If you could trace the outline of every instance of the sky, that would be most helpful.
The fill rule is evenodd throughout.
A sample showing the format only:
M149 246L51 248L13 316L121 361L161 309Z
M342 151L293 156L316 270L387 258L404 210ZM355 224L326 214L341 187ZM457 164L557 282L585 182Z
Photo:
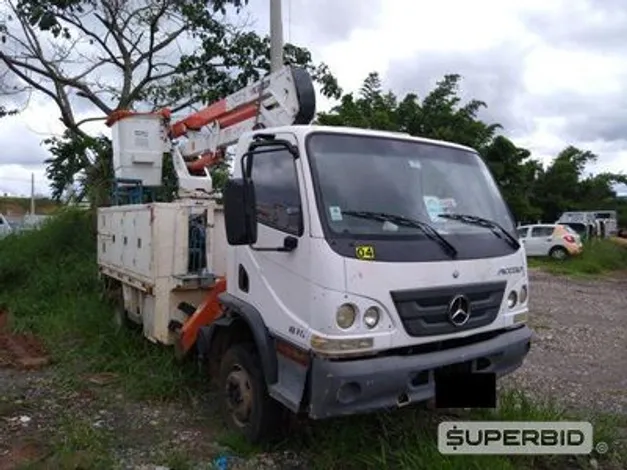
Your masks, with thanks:
M309 48L316 62L325 62L336 76L345 92L356 91L369 72L378 71L385 87L401 95L412 91L424 97L445 74L458 72L462 77L462 96L486 101L488 107L480 117L504 125L503 132L546 164L564 147L571 144L598 154L599 161L588 168L589 172L627 172L627 46L627 4L621 0L473 0L441 0L435 2L419 0L283 0L284 40ZM18 116L0 119L0 193L29 194L31 173L35 175L35 191L41 195L49 192L43 162L49 155L40 143L44 138L62 133L58 109L43 97L32 96L27 109ZM250 0L247 10L252 20L251 27L264 34L269 30L268 0ZM333 103L319 98L318 110L328 109ZM107 131L100 124L84 128L91 132Z

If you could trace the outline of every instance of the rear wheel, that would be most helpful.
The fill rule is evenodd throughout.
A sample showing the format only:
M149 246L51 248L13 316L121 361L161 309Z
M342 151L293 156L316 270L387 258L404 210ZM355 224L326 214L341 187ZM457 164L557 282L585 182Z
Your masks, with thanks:
M560 246L556 246L550 249L549 255L554 259L562 260L566 258L568 255L568 253L566 249Z
M250 443L257 443L263 439L267 440L277 435L283 411L281 405L269 396L262 372L262 368L254 344L247 343L232 345L224 354L220 367L220 387L224 402L223 410L225 419L230 428L243 434Z

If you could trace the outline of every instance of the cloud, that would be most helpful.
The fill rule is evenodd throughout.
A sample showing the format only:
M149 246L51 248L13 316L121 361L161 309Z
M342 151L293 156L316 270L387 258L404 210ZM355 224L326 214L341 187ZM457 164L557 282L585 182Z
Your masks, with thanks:
M31 178L34 174L35 195L49 195L50 191L48 186L48 182L45 176L45 169L41 166L5 165L0 165L0 195L30 196L31 188Z
M601 1L583 0L568 1L564 0L557 0L547 4L547 8L542 11L531 11L523 15L523 20L530 31L543 37L545 41L555 47L583 50L605 55L610 54L624 55L627 38L627 9L623 0L605 0Z
M627 131L622 130L627 120L627 5L621 0L572 0L521 0L504 2L500 0L478 0L474 2L443 0L427 4L410 0L381 1L331 0L284 0L283 5L284 40L309 48L316 61L326 61L346 92L356 91L369 72L378 71L384 79L384 86L401 95L411 91L423 96L447 73L462 74L461 90L463 97L484 100L489 107L481 112L482 119L502 124L506 135L533 151L534 155L546 163L567 145L572 144L600 154L600 161L590 168L595 171L627 171ZM40 101L21 116L0 121L0 177L7 174L1 165L20 161L33 164L45 158L45 150L39 144L46 134L63 132L58 121L59 112L53 104ZM269 1L251 0L245 11L254 21L243 15L235 19L263 34L269 31ZM86 116L94 110L84 99L72 98L78 114ZM85 128L95 133L105 130L101 124ZM328 108L331 102L321 98L317 109Z
M519 144L530 148L535 156L546 163L567 145L571 144L598 153L600 162L590 166L590 171L610 171L619 172L627 170L627 132L624 127L627 117L627 52L624 45L627 40L627 4L614 0L599 3L588 0L558 1L530 5L525 9L518 8L512 3L503 2L492 22L497 23L504 18L506 26L489 24L479 17L487 15L487 2L480 2L476 12L455 16L466 18L459 30L444 28L442 34L434 30L432 39L435 43L461 41L458 47L429 46L390 62L384 80L396 93L414 91L424 96L446 72L462 74L462 96L483 100L489 106L481 115L486 121L502 123L506 134ZM468 35L470 46L462 40L468 24L477 30L479 38ZM499 30L501 41L487 39ZM479 47L484 41L489 47ZM441 27L444 23L433 21Z
M488 105L481 112L481 118L491 123L499 123L505 128L505 132L514 137L527 134L533 130L533 122L529 117L520 112L520 105L525 91L523 78L526 49L511 43L505 43L496 47L470 52L460 52L456 51L444 54L440 52L424 52L417 54L414 60L403 59L392 62L385 80L387 85L402 97L409 92L415 92L423 99L446 74L460 74L462 78L460 85L460 94L465 100L476 99L483 101Z
M559 131L560 137L569 140L587 141L600 140L619 144L624 147L627 140L627 129L624 124L627 120L627 83L623 92L610 92L597 96L587 95L570 91L559 93L546 97L535 97L530 101L529 109L539 116L567 116Z
M39 143L47 136L38 136L33 131L26 123L16 117L7 117L0 119L0 165L10 165L14 164L27 166L34 165L42 165L45 159L49 156L47 150Z
M361 0L317 0L313 3L309 0L288 0L282 2L283 32L285 40L312 49L323 47L329 44L348 40L353 32L360 29L368 29L380 26L384 0L369 0L365 2ZM269 2L265 0L251 0L249 3L251 16L255 18L253 28L264 35L269 33Z

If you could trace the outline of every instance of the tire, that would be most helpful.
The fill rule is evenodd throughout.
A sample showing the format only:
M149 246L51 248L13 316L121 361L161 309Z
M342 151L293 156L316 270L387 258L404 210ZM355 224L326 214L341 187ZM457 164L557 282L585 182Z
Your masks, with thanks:
M219 384L224 406L222 406L225 421L230 429L241 434L252 444L256 444L263 440L270 440L277 437L284 410L281 405L269 396L255 345L250 343L232 345L224 354L220 365Z
M550 249L549 256L554 259L561 260L565 259L568 255L568 253L566 249L560 246L556 246Z

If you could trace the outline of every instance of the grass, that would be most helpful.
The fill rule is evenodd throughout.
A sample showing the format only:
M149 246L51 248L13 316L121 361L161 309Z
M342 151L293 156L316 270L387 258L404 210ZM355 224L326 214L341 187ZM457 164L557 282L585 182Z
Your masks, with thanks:
M0 243L0 304L4 304L13 314L13 329L31 331L42 337L52 354L55 365L68 383L84 381L86 375L105 372L120 375L119 384L131 398L150 398L165 399L179 397L185 388L181 384L193 379L193 368L177 364L171 351L141 340L133 332L125 331L117 332L113 323L112 307L100 299L101 286L97 276L95 245L95 222L89 212L75 209L66 209L58 216L47 222L43 229L5 238Z
M171 350L153 345L137 334L128 331L116 332L112 319L112 308L100 299L100 285L96 275L95 222L90 212L66 208L40 230L8 237L0 242L0 305L5 304L14 315L13 328L32 331L42 337L51 351L58 377L64 387L77 389L90 374L112 373L117 379L114 386L132 400L180 400L203 392L204 383L193 367L177 363ZM305 424L276 447L263 448L247 445L237 436L223 434L219 440L237 454L251 456L262 451L294 451L305 457L313 469L383 469L506 470L522 468L572 468L573 464L586 463L589 457L576 460L566 457L448 456L439 454L435 440L438 422L446 418L444 414L409 408L397 412L337 419ZM112 435L69 417L61 419L58 439L50 443L57 468L109 468ZM552 403L540 403L515 392L502 394L499 411L472 411L452 419L562 420L568 415ZM615 442L618 428L627 426L602 416L595 416L596 441ZM170 453L162 457L163 463L177 469L191 468L190 455ZM607 259L625 255L614 247L601 243L588 251L602 255L601 267L608 264ZM610 443L610 453L594 457L603 462L627 462L625 455ZM563 263L582 265L595 262L583 258Z
M529 267L537 267L555 274L560 274L576 276L582 276L601 275L623 270L627 270L627 246L612 240L603 239L599 240L593 240L585 244L581 255L563 260L556 260L548 258L529 258Z
M618 446L619 437L617 429L627 424L609 416L596 416L592 419L595 435L595 443L606 442L610 450L607 454L578 457L550 456L501 456L493 455L465 456L443 455L439 453L436 440L438 422L449 420L559 421L564 420L590 420L585 416L575 416L551 402L538 402L517 391L501 392L498 410L473 410L452 415L415 408L371 415L353 417L310 423L287 441L277 446L276 450L295 449L307 456L312 469L329 470L352 470L393 468L399 470L443 469L450 470L503 470L544 468L549 469L586 468L590 457L618 467L625 461L625 449ZM264 449L256 449L232 436L225 444L245 455L251 455Z

